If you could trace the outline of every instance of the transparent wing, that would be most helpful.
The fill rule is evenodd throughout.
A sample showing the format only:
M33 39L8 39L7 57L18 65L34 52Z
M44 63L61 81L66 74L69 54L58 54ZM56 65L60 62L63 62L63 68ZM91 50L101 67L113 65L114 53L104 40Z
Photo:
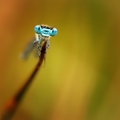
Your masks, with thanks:
M35 36L27 45L23 51L24 52L20 53L20 58L24 60L28 58L30 54L33 50L35 46L34 42L35 40Z

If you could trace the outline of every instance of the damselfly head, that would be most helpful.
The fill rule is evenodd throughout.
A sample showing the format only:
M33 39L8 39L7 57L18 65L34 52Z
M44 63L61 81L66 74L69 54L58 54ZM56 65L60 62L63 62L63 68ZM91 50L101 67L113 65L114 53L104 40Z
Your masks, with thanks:
M45 37L55 36L57 33L58 32L56 28L48 26L49 25L36 25L34 28L35 33L40 34Z

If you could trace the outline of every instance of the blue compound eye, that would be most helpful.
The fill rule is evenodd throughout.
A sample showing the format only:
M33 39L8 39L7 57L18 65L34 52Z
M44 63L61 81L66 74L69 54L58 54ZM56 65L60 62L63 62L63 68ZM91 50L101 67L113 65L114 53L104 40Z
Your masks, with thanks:
M36 25L34 28L35 33L40 34L41 34L41 26L40 25Z
M51 35L50 33L51 36L55 36L58 32L56 28L53 28L51 31Z

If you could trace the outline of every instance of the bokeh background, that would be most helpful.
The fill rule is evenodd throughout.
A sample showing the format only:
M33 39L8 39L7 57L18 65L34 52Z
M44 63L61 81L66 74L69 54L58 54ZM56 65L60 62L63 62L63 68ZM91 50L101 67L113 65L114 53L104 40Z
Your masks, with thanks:
M34 37L34 31L33 29L36 24L46 24L54 26L58 29L58 35L50 39L51 45L46 57L45 67L43 66L36 76L33 82L24 97L13 119L14 120L85 120L120 120L120 1L118 0L111 1L107 0L0 0L0 112L6 103L20 88L31 73L37 63L38 59L35 58L33 52L27 61L21 61L18 56L25 47L28 42Z

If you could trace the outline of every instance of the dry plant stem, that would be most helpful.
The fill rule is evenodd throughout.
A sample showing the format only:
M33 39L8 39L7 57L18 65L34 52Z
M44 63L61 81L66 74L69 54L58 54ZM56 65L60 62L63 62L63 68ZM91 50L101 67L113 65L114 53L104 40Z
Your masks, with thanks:
M45 42L42 47L41 52L41 57L40 55L39 60L34 70L30 76L27 80L27 81L24 85L13 98L9 101L8 102L6 106L5 105L5 109L2 115L0 120L11 120L17 108L21 101L21 100L23 97L28 88L32 82L37 72L41 66L43 61L44 61L46 53L46 42Z

